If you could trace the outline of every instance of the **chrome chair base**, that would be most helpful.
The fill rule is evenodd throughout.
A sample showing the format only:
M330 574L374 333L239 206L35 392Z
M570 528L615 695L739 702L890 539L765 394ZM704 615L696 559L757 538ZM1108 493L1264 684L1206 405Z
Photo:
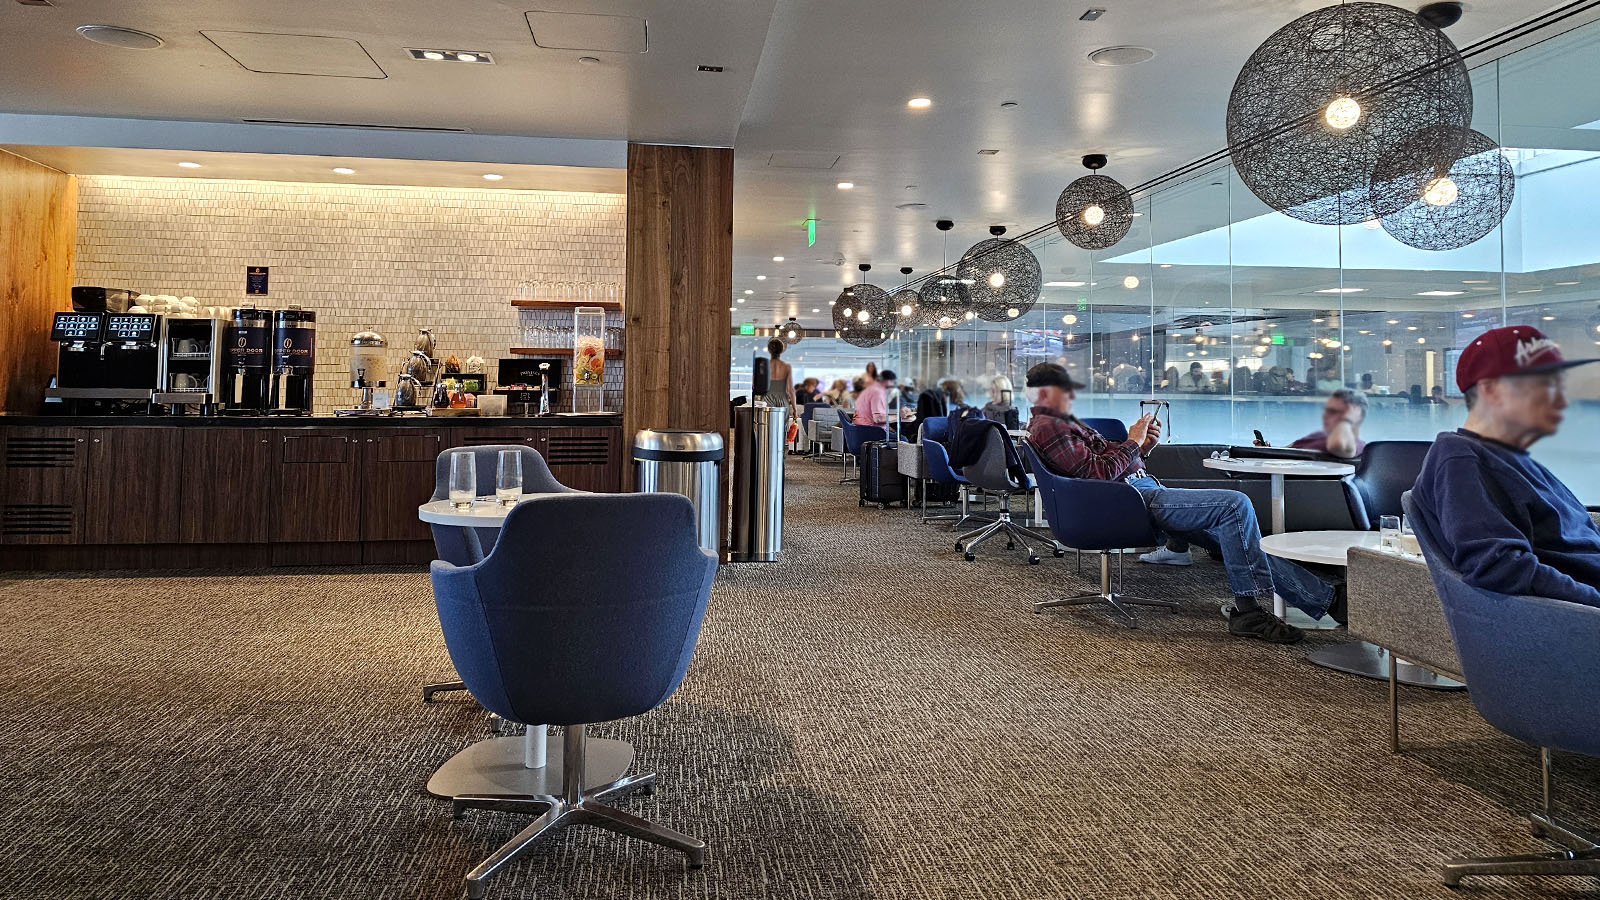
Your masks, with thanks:
M587 741L583 725L566 726L562 748L549 747L544 768L523 769L521 738L501 738L479 743L454 756L429 780L428 792L451 798L454 818L462 818L468 809L481 808L539 815L535 821L465 875L466 895L476 900L485 896L489 877L541 839L566 826L581 824L596 826L684 853L691 869L703 867L708 850L704 842L601 802L637 792L654 793L655 774L620 777L633 760L633 748L625 742L605 740ZM447 775L447 770L469 753L489 764L489 791L444 792L465 785L455 777L474 767L464 765ZM472 752L485 744L494 745L491 751Z
M1004 533L1007 540L1007 549L1014 549L1019 540L1028 556L1029 565L1037 565L1041 560L1029 544L1030 540L1047 545L1057 557L1064 555L1065 551L1053 538L1016 523L1011 517L1009 506L1009 494L1000 495L1000 507L996 518L984 526L963 535L956 540L956 549L963 552L965 560L975 560L974 548L998 534Z
M1557 819L1551 813L1551 751L1541 747L1541 771L1542 809L1530 816L1533 835L1565 845L1566 849L1553 852L1482 858L1459 858L1446 861L1441 868L1442 883L1451 888L1459 887L1463 877L1471 875L1524 876L1581 876L1600 877L1600 837Z
M422 689L422 699L424 703L431 703L437 693L460 691L466 691L467 689L463 681L457 680L443 682L425 683Z
M1090 592L1056 600L1042 601L1034 604L1034 612L1039 613L1046 608L1103 604L1107 606L1129 627L1136 625L1137 619L1132 608L1141 606L1163 608L1174 611L1180 607L1175 601L1151 599L1126 595L1112 590L1110 559L1113 552L1119 555L1119 570L1117 586L1121 588L1120 558L1124 551L1099 551L1101 566L1101 586L1099 592Z

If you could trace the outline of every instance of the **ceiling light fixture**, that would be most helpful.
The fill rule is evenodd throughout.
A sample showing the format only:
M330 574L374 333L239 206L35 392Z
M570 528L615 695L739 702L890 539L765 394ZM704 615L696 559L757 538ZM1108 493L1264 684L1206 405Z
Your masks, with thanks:
M932 102L930 98L922 97L918 97L907 100L907 107L914 109L925 109L931 107Z
M355 173L354 168L344 167L335 167L331 170L336 174L345 175L350 175Z
M445 55L443 53L436 51L423 51L422 56L425 59L431 61L440 61L445 59Z
M1438 297L1457 296L1467 292L1459 290L1430 290L1417 293L1416 296L1423 297Z
M1130 290L1135 289L1140 285L1140 279L1134 275L1127 275L1122 281L1123 287Z
M1046 282L1044 286L1049 287L1071 287L1075 288L1084 286L1087 282L1079 281L1053 281L1051 282Z
M487 64L493 64L493 59L491 54L485 51L469 51L442 49L405 48L413 59L425 61L444 61Z
M849 190L855 188L854 182L842 181L837 183L836 187L840 190Z
M1143 47L1122 45L1102 48L1090 52L1087 56L1088 60L1097 65L1107 67L1120 67L1136 65L1149 61L1156 55L1155 51Z
M1319 289L1314 293L1333 294L1342 294L1363 292L1367 289L1351 287L1340 287L1338 288Z
M783 256L775 256L771 258L773 262L783 262L786 258Z
M767 275L758 275L755 280L762 281L767 280Z
M742 292L746 295L751 295L755 292L751 289L747 289Z
M504 176L496 173L486 173L482 175L483 180L494 181L498 181L503 180Z
M201 164L190 161L180 161L177 165L182 168L191 169L201 168Z
M1121 240L1131 229L1133 215L1132 198L1126 189L1115 180L1096 173L1108 163L1105 154L1090 154L1083 157L1082 164L1093 173L1076 179L1063 190L1056 203L1056 226L1067 240L1081 249L1092 250L1106 249Z

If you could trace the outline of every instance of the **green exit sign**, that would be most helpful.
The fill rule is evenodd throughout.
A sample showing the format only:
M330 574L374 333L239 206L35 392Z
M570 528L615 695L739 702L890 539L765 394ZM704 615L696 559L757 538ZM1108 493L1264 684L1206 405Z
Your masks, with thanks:
M1272 336L1271 343L1275 345L1283 345L1285 342L1284 334L1278 333L1273 335Z
M756 328L754 323L741 323L739 333L742 335L754 335Z
M1080 297L1077 302L1076 310L1081 311L1087 311L1088 307L1088 302L1086 297Z
M808 247L813 246L816 240L816 219L808 219L806 222L808 242Z

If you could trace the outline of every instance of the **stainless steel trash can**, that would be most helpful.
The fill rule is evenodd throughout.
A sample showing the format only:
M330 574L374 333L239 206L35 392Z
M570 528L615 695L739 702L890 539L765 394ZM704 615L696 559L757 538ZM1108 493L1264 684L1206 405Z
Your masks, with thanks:
M731 560L738 562L768 562L777 560L782 549L783 489L787 419L787 408L756 405L736 408L734 432Z
M633 457L636 468L636 491L641 492L670 492L688 497L693 503L696 513L698 542L702 549L721 555L720 468L725 456L723 437L718 433L672 429L645 429L637 433L633 446Z

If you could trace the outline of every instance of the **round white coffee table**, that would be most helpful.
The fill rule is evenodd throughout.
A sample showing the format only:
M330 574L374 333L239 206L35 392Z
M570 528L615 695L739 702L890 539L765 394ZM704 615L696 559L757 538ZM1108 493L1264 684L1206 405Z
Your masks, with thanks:
M1353 474L1356 469L1353 465L1342 463L1302 460L1212 458L1203 460L1204 467L1239 474L1269 474L1271 484L1270 533L1277 534L1285 531L1285 513L1284 486L1286 477L1340 477Z
M501 505L494 497L480 498L474 500L468 508L458 508L448 499L430 501L418 507L418 514L421 521L431 524L479 528L500 528L512 506ZM563 496L558 493L534 493L521 495L519 503L545 496Z
M1269 535L1262 538L1261 549L1270 555L1299 562L1343 567L1347 565L1347 551L1354 546L1376 551L1381 547L1379 531L1312 531ZM1315 665L1377 680L1388 680L1388 651L1366 641L1350 641L1325 647L1308 654L1307 659ZM1465 687L1461 683L1418 666L1396 659L1397 679L1404 684L1439 690L1457 690Z

